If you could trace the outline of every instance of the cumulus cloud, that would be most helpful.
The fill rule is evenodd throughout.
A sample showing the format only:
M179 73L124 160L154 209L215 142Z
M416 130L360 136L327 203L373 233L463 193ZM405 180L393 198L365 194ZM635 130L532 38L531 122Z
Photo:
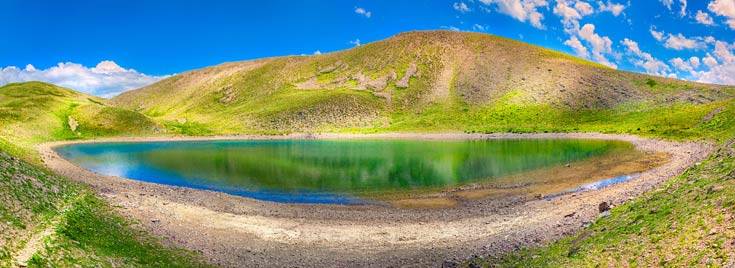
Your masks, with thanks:
M676 35L669 34L664 44L665 47L676 50L693 49L701 49L706 47L706 44L703 42L705 38L690 38L686 37L680 33Z
M686 9L687 7L687 0L680 0L680 16L683 17L687 15Z
M564 31L571 37L563 43L573 49L578 56L590 59L613 68L617 68L617 65L607 59L606 55L611 55L615 56L612 47L612 40L606 36L602 36L595 32L595 25L588 23L580 27L580 20L589 15L595 12L594 8L586 2L575 0L558 0L553 9L553 13L561 18L562 25L564 26ZM599 5L606 5L600 2Z
M461 31L458 27L454 26L440 26L440 28L445 29L450 31L454 31L458 32Z
M679 14L683 17L686 16L687 0L679 0L680 8ZM672 10L673 4L674 4L674 0L660 0L660 1L663 5L667 7L667 9Z
M671 10L673 4L673 0L660 0L664 5L665 6L670 10Z
M699 68L700 64L700 59L698 57L694 56L693 56L689 58L689 63L694 69Z
M717 15L726 17L726 22L731 29L735 29L735 1L731 0L715 0L710 2L708 6L709 10Z
M467 4L466 4L463 2L456 2L453 4L453 8L461 13L466 13L470 11L471 11Z
M670 71L670 67L665 63L657 59L650 54L641 50L637 42L627 38L620 42L626 47L627 53L633 57L630 60L634 65L644 69L646 73L655 75L664 76L668 76L668 72Z
M568 2L563 0L559 0L553 9L553 13L562 18L562 22L564 26L567 31L578 28L579 26L579 20L582 19L583 15L580 11L573 7L573 5Z
M706 65L711 68L719 64L717 60L712 56L708 53L702 60L702 62Z
M716 41L715 46L714 54L719 60L724 62L727 63L731 63L735 62L735 57L731 51L732 46L725 42L721 41Z
M542 23L544 16L538 9L549 6L547 0L479 0L484 4L490 6L495 6L497 11L510 16L521 22L529 22L534 27L540 29L545 29L545 27Z
M474 31L485 32L487 30L487 26L478 24L474 24L472 27L472 28Z
M664 37L664 33L659 31L656 31L656 28L652 26L649 30L652 36L658 41L663 41Z
M694 72L694 67L690 65L690 63L679 57L677 57L670 60L669 61L673 67L674 66L677 69L681 71L691 72L690 73Z
M623 12L626 7L625 5L617 3L613 3L609 1L606 3L601 2L603 1L598 1L598 5L600 13L601 12L607 12L605 11L611 12L614 16L618 16Z
M693 76L700 82L735 85L735 54L732 49L735 49L735 44L730 44L723 41L716 40L714 44L714 49L711 55L709 52L702 60L705 66L707 66L708 70L696 72Z
M594 9L589 3L581 1L577 1L574 5L575 9L579 11L582 16L586 16L594 13Z
M71 88L86 93L103 97L111 97L128 90L142 87L154 83L168 76L153 76L144 74L132 69L126 69L121 67L113 61L105 60L90 68L77 63L67 62L59 63L55 66L45 69L36 69L33 65L29 64L23 69L13 66L9 66L4 68L0 68L0 85L16 82L41 81L50 83L65 87Z
M680 33L676 34L667 33L660 31L656 31L656 27L651 26L650 31L651 35L659 42L663 42L665 47L670 49L679 50L690 49L697 50L706 48L708 43L714 43L714 37L709 36L705 37L687 37Z
M351 44L355 46L361 46L362 44L360 40L361 39L357 39L349 41L349 44Z
M578 56L586 58L589 58L589 52L588 50L575 35L571 37L563 43L572 48Z
M707 13L702 11L703 10L698 10L695 17L696 21L700 24L707 25L713 25L714 23L714 21L712 17Z
M586 24L581 27L577 34L580 38L590 44L591 48L591 55L592 59L600 63L608 66L612 68L617 68L617 65L609 61L605 56L605 54L612 54L612 42L610 38L606 36L601 36L595 32L595 25L591 24Z
M367 18L371 18L372 14L371 12L361 7L355 7L354 11L355 13L363 16Z

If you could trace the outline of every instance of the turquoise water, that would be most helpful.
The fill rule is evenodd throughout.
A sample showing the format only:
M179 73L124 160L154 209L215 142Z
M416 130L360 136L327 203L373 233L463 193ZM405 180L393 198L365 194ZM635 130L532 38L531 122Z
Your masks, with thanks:
M363 139L340 140L264 140L155 142L133 143L97 143L68 145L56 149L61 156L82 167L101 174L119 176L148 182L225 192L236 195L275 202L352 204L365 202L366 193L396 192L426 188L438 189L489 180L522 172L562 165L596 156L633 150L632 144L616 141L556 139L453 140L449 141L388 139L383 140Z

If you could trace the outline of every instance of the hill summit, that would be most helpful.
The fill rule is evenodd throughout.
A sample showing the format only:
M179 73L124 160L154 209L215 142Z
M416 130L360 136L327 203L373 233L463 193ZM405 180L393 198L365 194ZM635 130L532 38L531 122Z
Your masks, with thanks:
M279 57L228 63L180 74L143 88L124 93L112 99L113 104L137 111L186 132L201 134L208 132L235 133L258 131L308 131L354 129L449 129L482 130L499 117L510 119L519 116L527 116L516 122L506 122L499 131L512 123L523 129L523 121L548 111L577 113L581 111L609 110L617 107L644 104L649 107L679 103L702 104L731 96L733 90L725 87L695 83L621 71L555 51L500 37L477 33L442 31L405 32L384 40L346 50L320 55ZM518 113L507 115L509 109Z

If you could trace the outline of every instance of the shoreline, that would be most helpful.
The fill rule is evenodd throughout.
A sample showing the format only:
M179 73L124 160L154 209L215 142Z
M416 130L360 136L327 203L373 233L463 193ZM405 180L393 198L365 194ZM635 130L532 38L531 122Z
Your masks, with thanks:
M498 255L523 246L539 245L580 229L598 216L598 204L605 201L615 206L653 188L669 178L678 175L691 165L704 159L712 149L711 145L690 142L681 143L641 138L636 136L587 133L492 134L439 133L433 134L402 133L376 134L295 134L279 136L247 135L192 137L115 138L86 141L55 142L38 145L38 150L46 166L54 172L89 185L125 215L139 221L142 227L173 245L201 252L212 263L227 266L292 266L367 266L406 265L439 266L446 260L460 260L476 255ZM80 143L268 139L314 139L380 138L385 139L446 139L563 138L620 140L630 142L640 151L669 153L671 158L669 162L641 173L637 178L602 189L568 194L537 200L482 200L462 207L430 210L404 209L370 205L358 206L270 203L222 193L149 183L129 179L96 174L76 166L62 158L52 149L57 146Z

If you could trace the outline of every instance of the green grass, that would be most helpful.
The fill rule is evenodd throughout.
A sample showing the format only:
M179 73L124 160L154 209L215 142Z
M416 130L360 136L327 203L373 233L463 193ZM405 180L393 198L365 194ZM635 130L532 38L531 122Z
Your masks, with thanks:
M130 227L131 222L109 210L109 205L92 194L86 193L72 203L68 211L64 212L62 223L56 229L56 233L52 240L48 241L44 250L39 254L34 255L29 263L30 267L88 266L125 267L206 267L197 256L190 252L163 247L158 240L145 233Z
M39 233L49 226L55 228L53 234L44 240L45 247L35 253L30 266L36 267L70 267L80 265L86 267L197 267L204 266L195 254L181 250L167 248L154 238L140 231L86 187L50 173L41 167L40 158L35 150L35 144L49 141L91 138L126 135L148 135L158 133L158 125L139 113L106 105L103 100L45 83L32 82L0 86L0 230L0 267L11 267L13 253L23 248L30 237ZM76 130L71 129L69 123L70 116L80 124Z
M105 202L84 186L78 185L13 156L0 152L0 201L0 224L4 230L0 237L0 266L5 267L10 266L12 253L24 247L26 240L49 226L55 230L52 235L44 239L45 247L36 252L29 265L33 267L68 267L77 265L88 266L118 267L122 265L126 267L197 267L204 266L197 256L187 251L166 248L155 238L133 227L131 222L121 217Z
M721 146L710 158L668 182L658 189L613 209L609 217L600 218L589 227L578 233L544 247L525 249L503 257L485 259L479 258L464 264L468 266L518 267L619 267L623 266L638 267L683 267L702 266L719 267L731 265L735 260L735 145L731 142Z
M51 141L127 136L259 134L282 134L296 132L339 132L356 133L461 131L471 133L592 132L631 134L678 141L705 141L719 144L723 152L733 148L724 144L735 137L735 89L617 71L589 61L499 37L472 33L414 32L348 50L312 57L287 57L267 59L252 66L247 63L233 63L175 76L141 90L129 92L109 101L40 82L10 84L0 88L0 150L20 159L5 159L21 169L7 169L0 186L0 224L18 243L5 242L0 248L0 266L6 266L10 254L24 243L26 238L53 219L62 219L53 238L33 262L40 266L102 265L107 266L199 266L190 253L169 249L133 227L87 189L44 171L34 146ZM503 266L586 266L593 263L630 266L690 265L724 258L722 252L732 252L723 236L702 236L700 230L732 224L715 212L733 212L731 181L733 156L729 153L715 156L655 192L613 210L613 214L577 235L538 249L530 249L502 258L476 261ZM374 79L396 72L399 80L411 63L418 65L418 74L410 79L409 88L397 88L393 80L382 90L359 89L354 76L359 74ZM445 66L452 67L449 98L437 100L431 98L438 77ZM315 77L323 88L299 91L294 84ZM336 70L318 75L319 69L340 62L345 65ZM35 180L11 180L18 170ZM669 251L685 257L660 262ZM664 222L672 222L683 228L666 232ZM229 102L220 101L226 95L236 96ZM69 125L70 118L79 124L75 130ZM229 72L247 65L248 71ZM545 79L535 84L527 81ZM709 192L710 186L721 190ZM96 226L100 233L91 232Z

